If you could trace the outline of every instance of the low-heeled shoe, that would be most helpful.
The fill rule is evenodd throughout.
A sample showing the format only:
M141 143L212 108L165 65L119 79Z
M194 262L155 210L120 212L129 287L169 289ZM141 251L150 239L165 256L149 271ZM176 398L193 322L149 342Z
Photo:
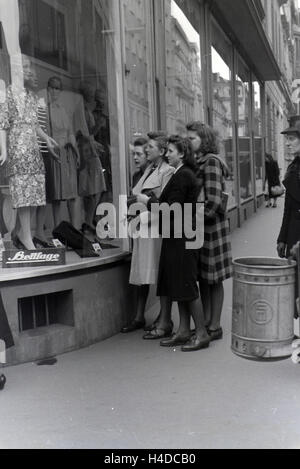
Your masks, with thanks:
M182 337L184 336L177 336L175 335L170 338L167 338L161 341L160 344L163 347L172 347L177 346L184 345L190 340L190 336Z
M199 339L199 338L195 336L191 338L189 342L182 346L181 350L184 352L189 352L196 351L208 348L211 340L210 337L209 337L205 339Z
M216 330L212 330L208 329L207 331L210 337L211 341L220 340L223 338L223 332L222 328L220 328Z
M143 329L145 326L145 321L139 321L134 320L132 323L127 326L122 328L121 331L121 333L128 333L133 332L137 330Z

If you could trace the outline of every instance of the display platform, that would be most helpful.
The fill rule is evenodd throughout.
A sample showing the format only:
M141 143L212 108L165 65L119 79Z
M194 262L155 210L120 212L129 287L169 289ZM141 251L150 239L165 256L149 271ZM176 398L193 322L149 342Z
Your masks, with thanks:
M133 319L134 305L134 297L132 287L128 284L131 254L119 248L103 249L99 257L91 258L81 258L73 251L66 251L66 265L6 269L0 268L1 294L4 308L13 337L15 345L7 350L7 366L27 362L32 362L88 346L117 334L123 326Z
M96 267L116 262L123 259L126 259L130 254L129 252L125 252L121 249L116 247L117 248L103 250L99 257L91 258L81 258L73 251L66 251L66 264L64 265L47 266L39 267L28 267L6 269L0 266L0 283L18 280L61 274L83 269Z

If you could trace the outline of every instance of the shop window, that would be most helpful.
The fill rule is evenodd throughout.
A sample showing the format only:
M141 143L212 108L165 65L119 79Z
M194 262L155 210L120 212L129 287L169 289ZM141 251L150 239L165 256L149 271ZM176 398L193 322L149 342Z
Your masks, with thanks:
M151 17L150 2L128 1L122 1L124 16L126 56L126 66L128 70L126 77L127 94L131 109L134 109L139 118L130 122L130 141L133 142L137 135L145 135L151 130L153 117L153 98L152 69L151 65L153 57L151 34ZM145 115L145 119L140 117ZM133 173L136 169L132 168Z
M51 241L53 229L62 221L70 221L78 230L85 226L87 235L93 242L96 236L95 227L97 222L96 209L101 202L111 202L117 210L119 206L119 195L125 193L126 184L124 166L123 133L119 130L125 123L120 121L120 109L123 104L117 85L121 81L118 75L121 46L119 22L120 14L118 3L105 0L8 0L6 9L1 9L0 20L3 26L2 44L5 54L0 51L0 80L4 81L8 92L12 84L13 93L7 93L9 109L13 109L15 99L19 100L18 107L21 121L14 128L21 129L10 140L6 165L0 168L1 187L5 185L2 195L9 198L14 208L24 206L25 199L32 208L31 227L32 235ZM22 119L34 129L37 114L42 129L57 142L53 153L59 161L49 155L45 146L40 141L40 154L38 155L35 137L23 150L21 144L26 136L22 134ZM110 235L116 246L127 247L117 237L115 218L109 220ZM35 210L36 206L42 207L47 194L47 208ZM24 84L24 78L28 94L18 92ZM28 192L25 180L35 191ZM26 97L30 96L30 106L27 108ZM7 132L16 132L11 125ZM46 189L42 177L45 172ZM27 116L23 112L26 106Z
M19 35L20 39L20 44L22 52L34 57L51 65L67 70L68 66L67 61L68 53L66 39L66 18L64 12L53 6L44 0L19 0L20 10L21 14L20 31Z
M255 170L256 192L257 195L261 195L263 192L263 183L264 171L263 164L264 160L263 153L263 144L262 113L262 103L261 94L262 96L261 85L257 79L253 78L253 98L254 120L253 124L254 136L254 150Z
M55 324L67 325L73 327L74 325L73 297L73 293L71 289L70 291L57 292L53 294L35 296L33 297L20 298L18 301L19 325L19 331L22 332L37 329L43 327L48 327Z
M166 26L166 49L167 73L166 79L168 87L172 90L173 98L166 101L167 126L168 132L172 134L185 134L187 121L196 120L204 121L203 104L203 92L201 72L201 48L199 27L201 23L201 10L198 2L193 0L186 2L171 0L166 0L165 4L166 14L165 18ZM178 103L180 101L180 108L184 111L181 113L177 113Z
M213 86L216 91L213 97L213 111L212 115L213 119L212 125L218 132L220 140L220 154L225 160L230 170L230 176L226 183L229 196L228 205L230 209L236 205L234 171L235 164L234 161L233 133L233 114L231 94L232 86L232 48L231 44L219 27L215 21L212 25L212 72Z
M240 173L240 195L242 202L248 199L253 195L252 174L251 140L251 101L250 72L240 57L238 60L238 72L236 76L236 81L237 89L241 91L237 98L239 103L238 122L238 149Z

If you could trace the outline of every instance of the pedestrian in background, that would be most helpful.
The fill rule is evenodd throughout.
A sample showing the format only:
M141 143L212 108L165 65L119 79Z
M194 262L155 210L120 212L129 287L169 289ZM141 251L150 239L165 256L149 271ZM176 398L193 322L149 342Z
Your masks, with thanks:
M220 322L224 299L224 292L223 281L232 276L232 262L231 245L229 233L229 224L227 218L227 199L225 178L230 174L228 168L224 160L218 155L219 150L217 133L210 127L200 122L192 122L186 126L188 136L195 150L198 167L198 177L203 199L205 203L204 245L200 251L199 268L199 279L200 289L206 321L207 329L212 340L222 339L223 333Z
M290 121L290 127L281 133L286 135L286 145L289 152L294 158L287 170L283 183L286 190L284 213L280 233L277 242L277 249L279 257L284 258L290 257L292 247L300 240L300 116L294 116Z
M277 199L280 195L276 195L274 188L281 186L280 179L280 172L279 167L277 161L273 159L272 155L266 152L265 157L265 167L266 177L265 182L269 183L268 184L268 196L267 194L266 208L270 207L277 208ZM271 204L273 199L273 205Z

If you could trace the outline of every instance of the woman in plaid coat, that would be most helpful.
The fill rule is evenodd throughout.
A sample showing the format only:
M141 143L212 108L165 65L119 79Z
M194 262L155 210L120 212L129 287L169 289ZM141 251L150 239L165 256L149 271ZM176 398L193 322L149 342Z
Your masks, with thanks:
M201 294L208 330L212 340L217 340L223 338L223 333L220 322L224 299L224 292L223 281L232 276L232 261L231 246L229 234L229 225L223 205L223 194L226 190L225 179L229 173L226 163L217 155L219 151L216 132L211 128L199 122L193 122L187 126L188 134L197 156L199 185L202 189L202 197L205 201L205 221L204 244L200 251L199 274L199 279Z

